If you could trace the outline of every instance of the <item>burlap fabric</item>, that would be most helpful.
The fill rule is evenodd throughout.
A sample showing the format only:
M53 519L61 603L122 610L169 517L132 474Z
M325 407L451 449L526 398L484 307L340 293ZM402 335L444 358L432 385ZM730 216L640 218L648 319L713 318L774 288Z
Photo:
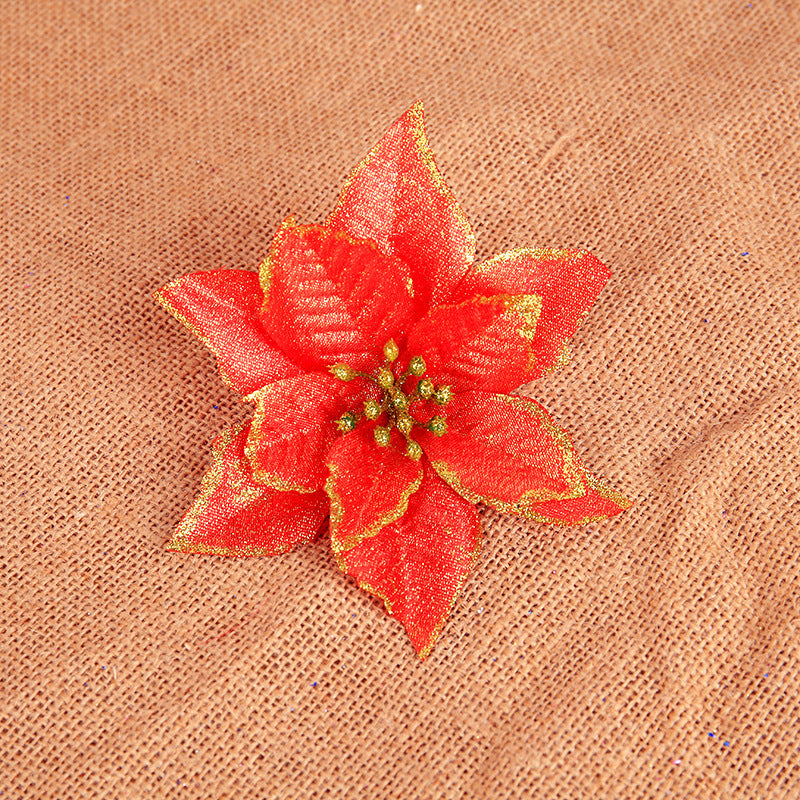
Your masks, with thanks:
M2 559L0 796L8 798L798 798L800 794L800 634L798 443L800 23L796 3L764 0L533 2L32 2L4 0L0 21L2 324ZM257 267L284 215L322 222L348 172L398 115L419 97L426 101L429 135L442 170L476 230L480 257L526 244L592 249L615 274L575 340L571 365L527 388L572 434L587 465L637 501L618 519L580 529L555 529L487 512L484 552L429 660L419 663L400 625L337 569L324 541L272 559L230 560L165 552L171 529L197 492L215 434L251 412L219 381L212 356L150 299L152 290L192 268Z

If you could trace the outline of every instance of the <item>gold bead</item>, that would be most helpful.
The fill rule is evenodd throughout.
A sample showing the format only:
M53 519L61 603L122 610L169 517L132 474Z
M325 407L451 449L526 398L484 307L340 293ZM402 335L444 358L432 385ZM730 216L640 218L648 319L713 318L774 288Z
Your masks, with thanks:
M392 396L392 403L396 410L403 412L407 410L409 405L408 397L404 393L400 391L396 391Z
M385 358L389 363L394 362L398 358L399 354L399 349L396 343L392 338L384 346L383 350Z
M447 430L447 425L446 420L442 417L437 415L431 418L427 424L427 428L437 437L444 435Z
M381 414L381 407L375 400L368 400L364 402L364 415L367 419L374 420Z
M411 416L404 414L400 414L397 420L397 427L400 431L402 433L406 435L410 433L413 427L414 422Z
M380 387L387 390L394 385L394 375L387 367L380 367L377 372L377 380Z
M341 363L337 363L328 368L332 375L340 380L345 382L353 380L356 376L356 372L348 365Z
M386 427L376 426L374 430L374 439L377 444L382 447L387 447L390 443L390 429Z
M420 356L416 356L411 359L408 369L410 373L416 376L423 376L426 370L426 365L424 359Z
M420 459L423 453L421 446L415 441L408 438L406 448L406 454L411 458L416 461Z
M452 388L449 386L440 386L435 389L434 398L435 402L441 405L446 405L452 398Z
M431 397L434 391L434 386L431 380L427 378L423 378L418 384L417 391L421 398L427 399Z
M336 422L337 428L342 432L349 432L355 429L357 422L357 418L355 414L351 412L345 412Z

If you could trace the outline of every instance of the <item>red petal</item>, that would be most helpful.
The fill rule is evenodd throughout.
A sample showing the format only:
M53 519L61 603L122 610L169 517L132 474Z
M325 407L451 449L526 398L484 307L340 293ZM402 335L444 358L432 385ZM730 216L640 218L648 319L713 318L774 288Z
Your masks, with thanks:
M383 599L388 613L398 618L405 627L418 654L423 658L427 656L440 632L466 577L474 566L481 545L481 528L478 515L473 505L460 497L437 476L430 466L426 464L422 486L410 499L407 512L398 520L385 526L377 535L360 543L353 548L336 556L341 568L356 579L361 587Z
M272 381L297 374L300 370L279 351L262 326L259 315L263 297L257 273L245 270L220 270L211 272L194 272L171 282L155 293L155 299L209 347L216 356L221 376L232 389L243 394L248 394Z
M345 363L355 369L370 370L382 360L382 346L391 338L404 339L410 325L412 304L407 268L395 257L383 255L372 242L352 239L348 234L317 226L283 227L275 238L270 256L262 267L261 278L265 299L262 314L263 324L275 341L309 370L320 370L337 363Z
M271 555L286 552L298 544L315 538L328 512L327 498L323 492L304 494L277 491L254 482L243 449L251 426L243 424L221 434L214 443L212 467L203 478L201 493L178 525L168 548L175 551L242 557Z
M529 516L537 521L549 524L580 526L614 516L631 507L633 502L609 487L591 473L585 472L586 493L580 498L557 500L536 504L532 507Z
M311 492L322 489L328 474L324 459L328 449L339 434L334 421L347 410L358 410L359 405L352 387L328 375L317 373L308 373L271 384L244 399L256 403L256 409L245 451L253 470L253 475L258 482L283 491Z
M568 435L553 423L546 411L537 403L526 398L477 392L456 395L445 408L448 432L438 438L424 430L414 434L437 472L461 495L472 502L482 502L503 512L530 516L532 505L546 501L578 497L584 493L583 470Z
M424 311L431 302L437 304L447 299L474 259L475 237L466 218L437 168L425 134L422 103L416 103L395 123L352 173L340 196L337 206L326 224L337 230L344 230L356 237L374 240L382 252L397 255L410 266L419 310Z
M538 295L541 299L541 313L531 342L535 358L535 367L529 381L567 362L566 342L575 334L583 318L595 301L610 276L609 270L593 255L584 251L545 249L520 249L499 255L473 267L457 291L455 299L463 300L476 295L508 294L515 295Z
M396 520L405 513L411 495L419 488L422 478L422 468L419 461L414 460L404 454L404 439L394 428L391 445L387 447L378 446L373 439L373 425L362 424L356 430L340 437L330 448L327 459L330 475L324 487L330 499L330 522L331 544L334 552L346 551L365 539L375 536L384 526Z
M539 311L539 298L532 296L475 297L457 304L435 307L418 322L409 336L402 366L412 356L421 355L425 360L429 376L437 383L450 384L456 392L474 389L498 392L507 392L530 380L535 363L531 343Z

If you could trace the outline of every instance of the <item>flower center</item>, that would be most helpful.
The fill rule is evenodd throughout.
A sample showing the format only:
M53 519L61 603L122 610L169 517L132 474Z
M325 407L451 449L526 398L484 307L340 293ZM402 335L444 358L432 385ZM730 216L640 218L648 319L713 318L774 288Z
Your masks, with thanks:
M328 369L338 379L347 382L359 378L372 382L378 387L381 393L380 400L365 400L361 411L348 411L335 421L339 430L346 433L352 431L362 419L375 421L385 416L385 425L375 425L374 436L377 445L385 447L390 445L392 428L397 428L406 441L406 455L415 460L420 460L423 448L411 437L415 426L424 427L436 436L442 436L447 430L446 420L441 415L433 415L426 424L419 422L412 414L411 407L415 402L428 401L444 406L452 399L451 386L437 386L425 375L427 367L421 355L412 357L407 368L398 378L389 366L399 357L399 348L392 339L383 347L384 363L372 374L356 371L346 364L338 363ZM416 381L410 392L404 388L407 381L415 377Z

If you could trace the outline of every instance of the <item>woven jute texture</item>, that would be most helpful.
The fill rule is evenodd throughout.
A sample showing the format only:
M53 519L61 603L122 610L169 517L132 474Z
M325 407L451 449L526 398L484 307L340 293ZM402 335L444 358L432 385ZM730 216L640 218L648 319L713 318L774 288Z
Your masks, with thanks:
M791 0L554 0L550 2L361 2L4 0L0 5L0 324L2 420L0 680L0 798L800 798L800 548L798 358L800 343L800 13ZM441 169L476 230L480 257L521 245L588 248L615 273L577 336L570 365L525 388L571 433L587 465L637 502L629 512L602 524L561 530L486 512L484 551L428 661L418 661L400 625L337 568L324 540L271 559L236 560L165 552L172 529L197 492L215 434L251 413L219 379L212 355L151 300L152 290L192 269L257 268L284 216L320 223L330 212L345 176L390 124L417 98L425 101L429 136Z

